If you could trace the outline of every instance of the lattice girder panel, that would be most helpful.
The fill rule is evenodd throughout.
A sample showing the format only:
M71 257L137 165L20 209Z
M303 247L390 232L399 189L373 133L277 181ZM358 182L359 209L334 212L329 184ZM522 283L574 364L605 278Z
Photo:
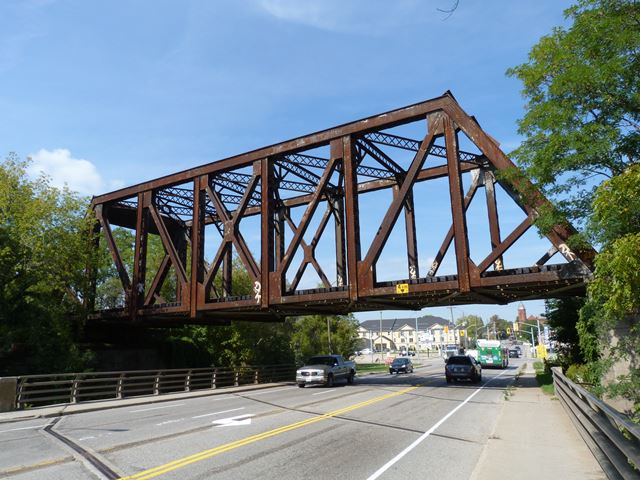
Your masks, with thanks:
M527 181L500 187L523 209L526 219L513 229L500 228L495 191L499 171L515 168L499 147L447 92L443 96L156 179L93 198L93 203L102 233L108 237L109 224L148 225L148 232L160 234L167 254L155 275L163 277L171 264L180 285L179 305L157 306L149 290L143 296L131 286L145 276L144 262L137 261L133 279L122 278L130 307L118 313L95 312L94 318L179 323L219 322L226 312L230 317L271 320L302 313L339 313L377 309L416 309L431 305L474 303L502 303L522 299L574 294L583 290L595 252L591 248L573 252L567 246L567 239L575 232L568 224L555 226L547 236L552 248L540 252L540 259L534 265L503 265L503 256L531 226L540 207L548 203L541 194L530 196L533 186ZM421 198L416 186L429 185L432 180L446 183L446 194L436 197L442 208L451 210L451 225L432 251L420 251L416 232L429 220L419 214ZM474 263L469 253L467 215L470 203L484 201L490 245ZM406 270L382 281L375 273L384 248L397 248L387 242L397 223L406 240ZM377 226L358 208L362 195L382 190L391 192L390 205L380 205L382 220ZM234 255L251 280L253 291L236 296L229 286ZM333 240L332 251L323 251L323 258L335 257L335 278L319 264L317 250L329 234ZM317 288L300 288L304 270L316 272L320 280ZM439 274L440 263L448 252L455 255L454 274ZM187 259L176 249L175 232L181 231L191 253ZM375 229L370 244L361 245L362 226ZM136 236L137 259L141 260L145 235ZM548 265L548 260L558 252L566 260L563 265ZM419 124L415 139L403 132ZM460 148L463 134L472 148ZM205 226L214 226L213 233L205 239ZM258 237L258 244L252 246L245 240ZM292 215L293 209L303 212L299 218ZM217 237L212 251L209 237ZM250 217L258 224L252 231Z

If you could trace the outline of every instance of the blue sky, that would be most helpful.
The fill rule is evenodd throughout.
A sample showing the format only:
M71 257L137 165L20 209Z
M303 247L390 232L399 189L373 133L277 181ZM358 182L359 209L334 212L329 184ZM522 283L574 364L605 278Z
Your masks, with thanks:
M35 170L47 171L55 185L67 184L84 195L94 195L359 118L431 98L451 89L464 110L477 117L484 129L497 139L507 153L519 144L516 120L524 114L519 81L505 76L505 69L525 61L532 44L564 21L562 13L569 1L463 1L449 18L437 10L451 7L453 0L343 1L266 0L242 1L120 1L102 2L39 0L0 1L0 112L1 154L12 152L34 158ZM486 318L495 312L510 320L516 317L517 305L455 307L453 316L474 312ZM526 304L529 313L543 313L543 302L533 301ZM449 317L448 308L424 309L424 313ZM521 249L534 248L536 234L525 238ZM360 319L379 318L377 311L358 315ZM403 312L384 312L384 317L405 316Z

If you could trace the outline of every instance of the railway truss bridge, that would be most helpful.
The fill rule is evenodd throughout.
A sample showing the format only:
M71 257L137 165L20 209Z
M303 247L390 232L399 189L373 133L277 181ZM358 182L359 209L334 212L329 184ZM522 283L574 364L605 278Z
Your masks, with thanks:
M501 304L519 300L557 297L582 293L592 267L594 250L571 251L566 240L575 232L569 224L556 225L542 238L532 226L538 212L551 206L501 150L497 141L483 131L476 119L466 114L448 91L440 97L290 140L94 197L92 204L97 220L96 248L108 248L121 292L116 302L108 304L98 297L89 299L93 322L123 322L156 327L190 323L226 323L232 320L274 321L292 315L390 309L418 309L429 306L480 303ZM531 256L530 242L520 249L518 240L531 235L548 244ZM128 230L136 245L123 247L117 240L116 229ZM161 243L160 258L150 261L150 242Z

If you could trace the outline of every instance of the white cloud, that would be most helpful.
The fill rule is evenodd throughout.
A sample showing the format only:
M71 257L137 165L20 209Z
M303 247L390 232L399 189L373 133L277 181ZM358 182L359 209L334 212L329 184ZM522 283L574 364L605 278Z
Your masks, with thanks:
M60 188L66 186L70 189L84 195L95 195L109 189L117 188L122 185L121 181L106 182L102 177L93 163L89 160L73 158L69 149L55 149L51 151L41 148L37 153L29 155L32 161L28 169L28 174L34 177L43 174L49 177L52 186Z
M398 26L419 23L427 23L437 18L435 9L429 7L425 9L423 4L414 0L407 0L392 2L371 2L371 0L354 0L347 2L340 0L325 0L321 2L310 0L259 0L257 5L266 13L280 20L335 32L345 32L372 35L378 35Z

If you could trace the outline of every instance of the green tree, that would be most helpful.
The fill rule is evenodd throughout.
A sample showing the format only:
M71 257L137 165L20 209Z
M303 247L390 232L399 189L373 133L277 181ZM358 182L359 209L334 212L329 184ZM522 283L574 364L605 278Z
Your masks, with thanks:
M629 373L607 387L610 393L621 395L636 403L636 411L640 411L640 375L638 369L638 321L640 290L640 253L639 202L640 180L638 176L640 157L640 4L632 0L581 0L564 12L571 26L555 29L531 50L528 62L509 70L508 74L518 77L524 84L523 94L527 100L526 113L518 125L526 140L513 154L517 160L547 193L555 197L561 210L587 229L588 236L601 246L601 253L596 257L593 281L588 285L587 300L580 310L580 319L576 324L580 354L594 372L605 372L611 364L623 360L629 361ZM621 324L630 324L629 334L624 335L615 347L609 348L610 332ZM548 212L542 212L540 224L550 223Z
M484 325L484 321L480 316L471 314L472 315L464 315L458 318L455 322L457 326L465 326L466 328L469 339L477 339L479 331Z
M640 208L640 165L634 165L620 175L605 182L598 188L594 202L594 211L590 225L593 234L604 246L596 259L594 277L588 288L587 302L581 311L579 326L581 348L590 354L590 360L595 361L598 356L603 364L599 367L604 371L614 362L629 362L628 372L606 386L610 394L622 396L635 404L635 414L640 418L640 330ZM629 330L618 337L615 346L610 345L611 330L624 324ZM607 354L596 356L593 351L598 347Z
M497 315L492 315L489 319L487 326L488 331L487 336L488 338L503 339L508 339L513 326L513 323L501 318Z
M295 321L292 341L297 354L298 360L302 361L311 356L321 354L339 354L348 359L358 347L357 322L352 316L314 315L301 317ZM329 345L329 329L331 333L331 349Z
M51 187L46 177L28 178L27 171L28 163L11 154L0 166L0 357L5 357L3 373L36 373L73 370L84 365L83 355L74 342L85 316L82 299L89 293L85 269L94 259L88 235L93 221L87 210L88 201L65 189L61 190Z
M545 302L545 315L547 319L547 324L553 329L554 340L558 342L558 349L564 365L580 364L585 362L585 358L580 347L580 340L577 328L577 324L579 320L579 313L585 301L583 297L572 297L560 299L550 299Z
M527 99L526 114L519 122L519 132L526 138L512 154L518 162L539 185L556 198L561 209L574 220L582 221L591 208L591 203L598 181L621 174L629 165L639 162L640 137L640 4L632 0L580 0L576 5L566 10L564 15L572 22L569 28L556 27L550 35L543 37L530 51L528 62L508 70L508 75L517 77L524 83L523 95Z

